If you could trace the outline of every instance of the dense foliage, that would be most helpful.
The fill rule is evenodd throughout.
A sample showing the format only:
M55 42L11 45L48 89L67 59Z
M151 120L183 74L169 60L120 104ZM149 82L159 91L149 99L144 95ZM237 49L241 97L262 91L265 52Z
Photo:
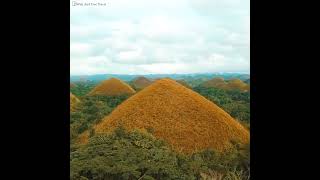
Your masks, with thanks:
M235 90L231 91L224 90L216 88L211 88L199 86L192 89L197 92L203 96L217 104L217 105L221 107L233 117L237 119L246 123L250 123L250 93L248 92L243 92Z
M81 82L73 82L74 86L70 87L70 91L76 96L79 97L84 96L90 92L97 84L96 82L87 81L83 82L79 81Z
M71 125L70 126L71 139L73 140L75 138L80 134L86 130L90 129L93 125L99 122L104 117L110 113L113 109L126 99L129 97L127 96L85 96L81 98L81 103L77 106L76 111L72 112L71 111L70 121Z
M129 98L131 96L129 95L113 96L100 96L97 95L93 96L85 96L84 98L94 102L101 101L103 102L113 109L123 102L125 100Z
M113 134L107 135L97 135L90 138L88 144L80 147L71 152L71 179L94 179L98 180L103 179L113 180L142 179L146 180L151 179L199 179L202 177L213 177L220 176L225 179L234 179L239 178L244 179L248 179L249 175L249 151L248 146L243 149L239 146L225 154L220 154L209 150L188 156L175 153L162 141L155 138L150 134L146 132L127 132L120 126Z

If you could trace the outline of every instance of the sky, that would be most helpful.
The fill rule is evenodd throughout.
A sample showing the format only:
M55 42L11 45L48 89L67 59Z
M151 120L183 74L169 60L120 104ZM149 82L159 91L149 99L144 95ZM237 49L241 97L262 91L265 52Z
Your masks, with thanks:
M117 74L172 74L230 72L250 73L250 0L70 0L71 5L70 24L70 75ZM98 2L106 5L98 6L71 6L75 2Z

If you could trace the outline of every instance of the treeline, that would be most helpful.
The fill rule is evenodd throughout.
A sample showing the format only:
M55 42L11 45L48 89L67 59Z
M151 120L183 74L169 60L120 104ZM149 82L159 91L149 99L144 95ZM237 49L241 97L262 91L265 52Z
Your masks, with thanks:
M214 179L250 179L250 166L249 145L243 146L235 144L231 150L225 153L220 153L209 150L204 151L190 155L179 154L172 151L166 143L157 139L151 133L134 131L132 132L127 132L120 127L111 134L97 135L91 137L88 144L72 149L71 156L71 173L70 175L72 180L104 179L113 180L134 180L138 179L149 180L172 179L203 179L207 178Z

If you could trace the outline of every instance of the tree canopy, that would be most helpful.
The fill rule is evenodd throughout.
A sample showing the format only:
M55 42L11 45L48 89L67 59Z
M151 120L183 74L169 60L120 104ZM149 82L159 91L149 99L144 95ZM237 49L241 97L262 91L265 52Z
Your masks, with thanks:
M111 134L102 134L91 137L88 144L82 146L71 152L71 179L94 179L98 180L103 179L117 180L138 179L150 180L157 179L199 179L203 176L212 176L212 171L217 172L224 177L230 176L230 173L235 172L246 177L249 177L249 163L248 148L244 147L237 147L225 154L220 154L213 151L209 150L194 154L190 156L176 153L169 148L166 143L153 137L151 133L134 131L132 132L126 132L123 128L119 127Z

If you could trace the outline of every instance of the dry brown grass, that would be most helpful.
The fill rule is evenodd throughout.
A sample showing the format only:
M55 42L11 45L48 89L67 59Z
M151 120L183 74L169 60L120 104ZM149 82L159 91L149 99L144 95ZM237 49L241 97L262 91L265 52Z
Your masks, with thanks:
M142 76L139 77L133 80L132 85L133 83L134 87L139 88L137 89L142 89L148 86L152 83L152 81Z
M212 79L207 81L203 83L203 86L206 87L214 87L218 88L225 89L227 88L227 84L224 80L223 78L214 78Z
M117 127L121 125L128 130L138 129L142 130L149 129L153 129L153 133L155 137L165 140L175 151L186 153L193 153L207 148L211 148L218 151L223 151L231 147L230 141L237 141L241 143L245 143L249 142L249 132L228 114L216 105L197 93L189 89L170 79L161 79L152 84L138 93L134 95L121 104L108 116L103 119L100 123L95 126L96 133L110 133Z
M134 94L135 92L135 90L126 83L119 79L114 78L110 78L110 79L104 81L95 87L88 95L97 95L108 96L127 95Z
M70 111L75 111L75 109L77 105L80 101L77 97L70 92Z
M229 81L228 84L228 89L238 89L244 91L249 91L249 85L243 82L242 80L238 79L233 79Z
M87 144L89 141L89 131L87 130L85 131L78 136L76 140L76 144Z

